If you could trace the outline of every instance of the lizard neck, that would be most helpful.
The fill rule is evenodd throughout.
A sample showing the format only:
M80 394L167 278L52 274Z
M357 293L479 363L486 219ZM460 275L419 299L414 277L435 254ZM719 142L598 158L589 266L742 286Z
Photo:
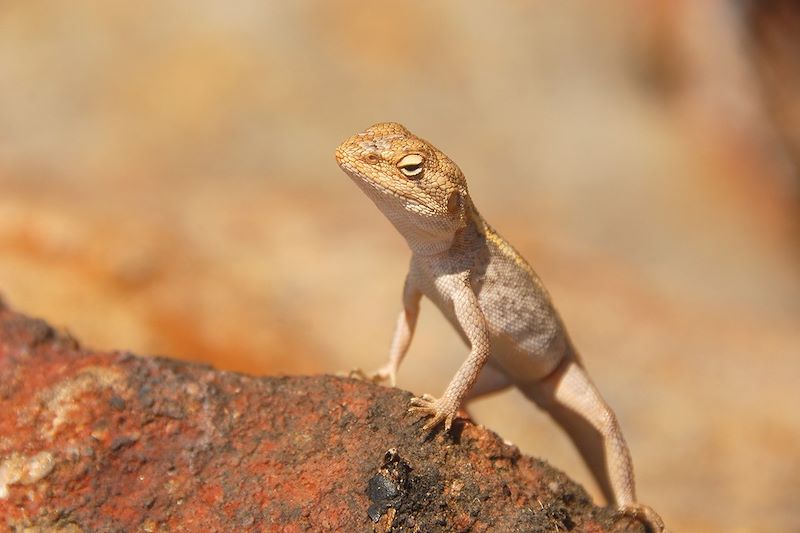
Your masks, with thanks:
M461 253L478 248L485 245L488 225L478 212L471 200L467 198L464 207L462 222L447 238L440 238L428 240L406 238L410 248L415 255L432 257L455 250Z
M467 200L465 207L465 225L457 231L454 237L451 249L462 255L467 255L480 249L486 246L487 236L487 231L490 231L489 226L477 210L471 200Z
M405 239L410 249L414 254L424 256L433 256L444 252L451 248L457 231L453 220L442 220L435 223L423 215L408 212L404 210L383 211L387 217Z
M407 242L413 254L420 256L435 256L443 253L447 251L451 248L453 243L452 239L445 241L426 241L422 242L417 240L413 241L407 239Z
M467 223L465 227L474 226L475 230L482 236L486 236L486 231L490 229L487 223L479 213L471 199L468 196L465 205L465 212Z

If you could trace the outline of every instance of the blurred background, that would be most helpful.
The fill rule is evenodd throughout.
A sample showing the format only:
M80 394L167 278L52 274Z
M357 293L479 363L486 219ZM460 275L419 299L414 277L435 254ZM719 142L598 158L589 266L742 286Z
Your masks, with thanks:
M377 210L335 165L332 151L343 139L377 121L399 121L446 152L462 167L481 213L524 254L546 281L597 384L620 416L637 468L640 499L656 508L674 531L800 532L800 391L800 215L800 4L794 1L646 0L481 3L477 2L237 1L54 2L18 0L0 6L0 291L9 304L67 329L91 346L174 356L255 374L327 373L354 367L375 368L385 361L409 256L404 242ZM472 409L477 421L582 481L597 499L600 495L565 436L515 391L478 402ZM399 378L401 388L439 395L467 352L438 311L424 302L418 333Z

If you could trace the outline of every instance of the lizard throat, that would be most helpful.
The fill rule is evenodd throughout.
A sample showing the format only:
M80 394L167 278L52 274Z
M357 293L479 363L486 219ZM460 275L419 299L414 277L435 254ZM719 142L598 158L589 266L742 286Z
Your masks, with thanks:
M399 194L370 180L351 175L353 179L405 239L412 252L421 255L433 255L444 252L451 247L456 233L463 223L459 218L454 218L446 214L440 213L416 199Z
M392 208L387 208L385 204L379 207L387 218L405 239L412 252L419 255L433 255L441 253L447 250L451 247L457 231L456 222L445 217L437 217L410 211L398 203Z

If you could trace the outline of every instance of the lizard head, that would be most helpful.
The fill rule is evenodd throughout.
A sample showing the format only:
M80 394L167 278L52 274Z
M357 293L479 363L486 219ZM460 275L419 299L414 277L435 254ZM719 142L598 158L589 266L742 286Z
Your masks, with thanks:
M443 153L426 141L414 135L398 123L379 123L351 137L336 149L337 163L365 192L404 236L414 252L435 253L448 248L457 230L466 225L466 205L469 200L466 182L460 169Z

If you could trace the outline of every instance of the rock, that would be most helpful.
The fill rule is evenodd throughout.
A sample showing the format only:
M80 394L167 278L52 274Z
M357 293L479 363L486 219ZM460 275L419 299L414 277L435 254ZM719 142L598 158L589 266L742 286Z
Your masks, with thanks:
M11 530L84 531L239 531L451 532L462 531L532 532L570 531L599 533L621 527L612 510L594 507L582 488L542 461L525 456L490 431L468 422L458 423L450 436L438 431L424 439L419 419L406 413L410 393L350 379L327 376L251 377L169 359L89 350L41 321L22 316L0 305L0 523Z

